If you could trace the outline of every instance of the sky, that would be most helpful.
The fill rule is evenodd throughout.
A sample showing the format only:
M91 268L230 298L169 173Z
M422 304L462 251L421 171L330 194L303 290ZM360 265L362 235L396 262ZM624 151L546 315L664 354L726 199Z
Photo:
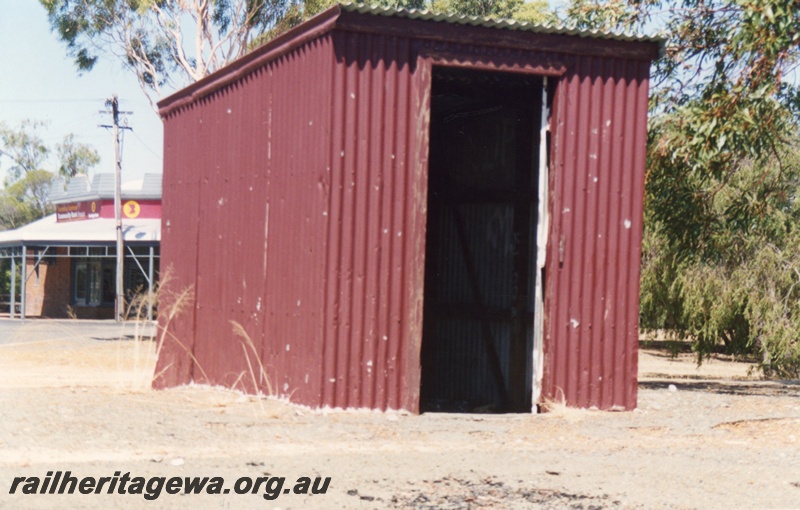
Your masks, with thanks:
M121 111L133 111L127 118L128 126L134 129L124 134L122 149L122 181L127 182L141 179L144 173L162 172L163 128L159 117L138 84L135 75L110 58L102 58L92 71L79 75L74 63L67 55L65 46L50 29L46 11L37 0L0 0L0 121L13 128L25 119L48 121L49 125L40 132L46 145L53 147L69 133L75 134L76 141L90 145L99 153L101 160L91 173L114 172L114 148L111 130L98 127L99 124L111 124L111 116L98 113L105 110L105 100L116 94L119 98ZM0 183L9 165L8 157L0 156ZM44 168L53 171L58 167L55 158L51 158Z

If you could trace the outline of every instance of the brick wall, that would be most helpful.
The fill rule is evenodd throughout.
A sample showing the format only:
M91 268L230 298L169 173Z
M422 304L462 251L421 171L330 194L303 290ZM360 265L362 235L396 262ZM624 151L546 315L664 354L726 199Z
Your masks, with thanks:
M67 258L44 258L34 270L35 258L28 258L26 266L29 276L26 287L26 316L33 317L68 318L67 307L70 302L71 294L71 260ZM58 249L57 253L63 254L65 249Z

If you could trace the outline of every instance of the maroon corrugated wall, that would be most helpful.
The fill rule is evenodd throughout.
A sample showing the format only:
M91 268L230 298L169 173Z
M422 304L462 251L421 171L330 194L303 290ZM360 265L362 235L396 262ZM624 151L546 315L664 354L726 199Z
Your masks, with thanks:
M167 322L168 296L159 316L168 334L158 362L156 386L163 387L194 381L261 389L313 406L418 409L424 270L430 75L432 65L452 65L548 74L557 83L552 121L551 223L546 285L544 397L582 406L633 408L636 401L636 332L648 65L656 44L604 42L436 23L345 12L336 7L160 104L165 130L162 267L171 269L170 291L193 289L184 311ZM611 59L602 55L619 54L620 48L634 48L633 59ZM234 332L236 322L250 340ZM581 47L595 56L577 56ZM559 40L567 53L558 54Z
M258 380L260 388L314 406L397 408L416 409L418 399L419 373L419 347L423 269L426 153L421 152L426 131L417 114L424 96L409 40L336 31L322 35L280 56L234 83L165 115L166 188L172 190L164 215L165 265L175 265L173 290L194 286L195 305L174 319L168 331L184 344L167 340L157 372L165 370L157 384L167 386L192 380L252 389L252 380ZM232 320L241 325L258 352L234 333Z
M633 409L636 405L637 385L638 312L649 63L644 61L577 56L557 85L551 124L552 131L550 227L546 272L543 398L581 407L595 406L602 409Z

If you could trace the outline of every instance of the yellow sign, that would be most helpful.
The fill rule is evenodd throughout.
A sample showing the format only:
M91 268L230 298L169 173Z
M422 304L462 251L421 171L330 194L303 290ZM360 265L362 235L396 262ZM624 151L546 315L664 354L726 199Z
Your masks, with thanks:
M137 218L139 215L141 210L140 206L137 201L132 200L128 200L123 206L123 214L128 218Z

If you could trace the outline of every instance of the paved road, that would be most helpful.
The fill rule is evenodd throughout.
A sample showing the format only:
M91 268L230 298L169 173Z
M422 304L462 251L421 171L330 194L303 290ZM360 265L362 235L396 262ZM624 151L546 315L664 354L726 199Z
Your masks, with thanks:
M28 319L24 321L9 319L0 319L0 345L68 339L74 339L78 341L107 341L132 339L137 334L142 337L155 335L155 323L141 322L138 327L135 322L118 323L114 321L82 320Z

